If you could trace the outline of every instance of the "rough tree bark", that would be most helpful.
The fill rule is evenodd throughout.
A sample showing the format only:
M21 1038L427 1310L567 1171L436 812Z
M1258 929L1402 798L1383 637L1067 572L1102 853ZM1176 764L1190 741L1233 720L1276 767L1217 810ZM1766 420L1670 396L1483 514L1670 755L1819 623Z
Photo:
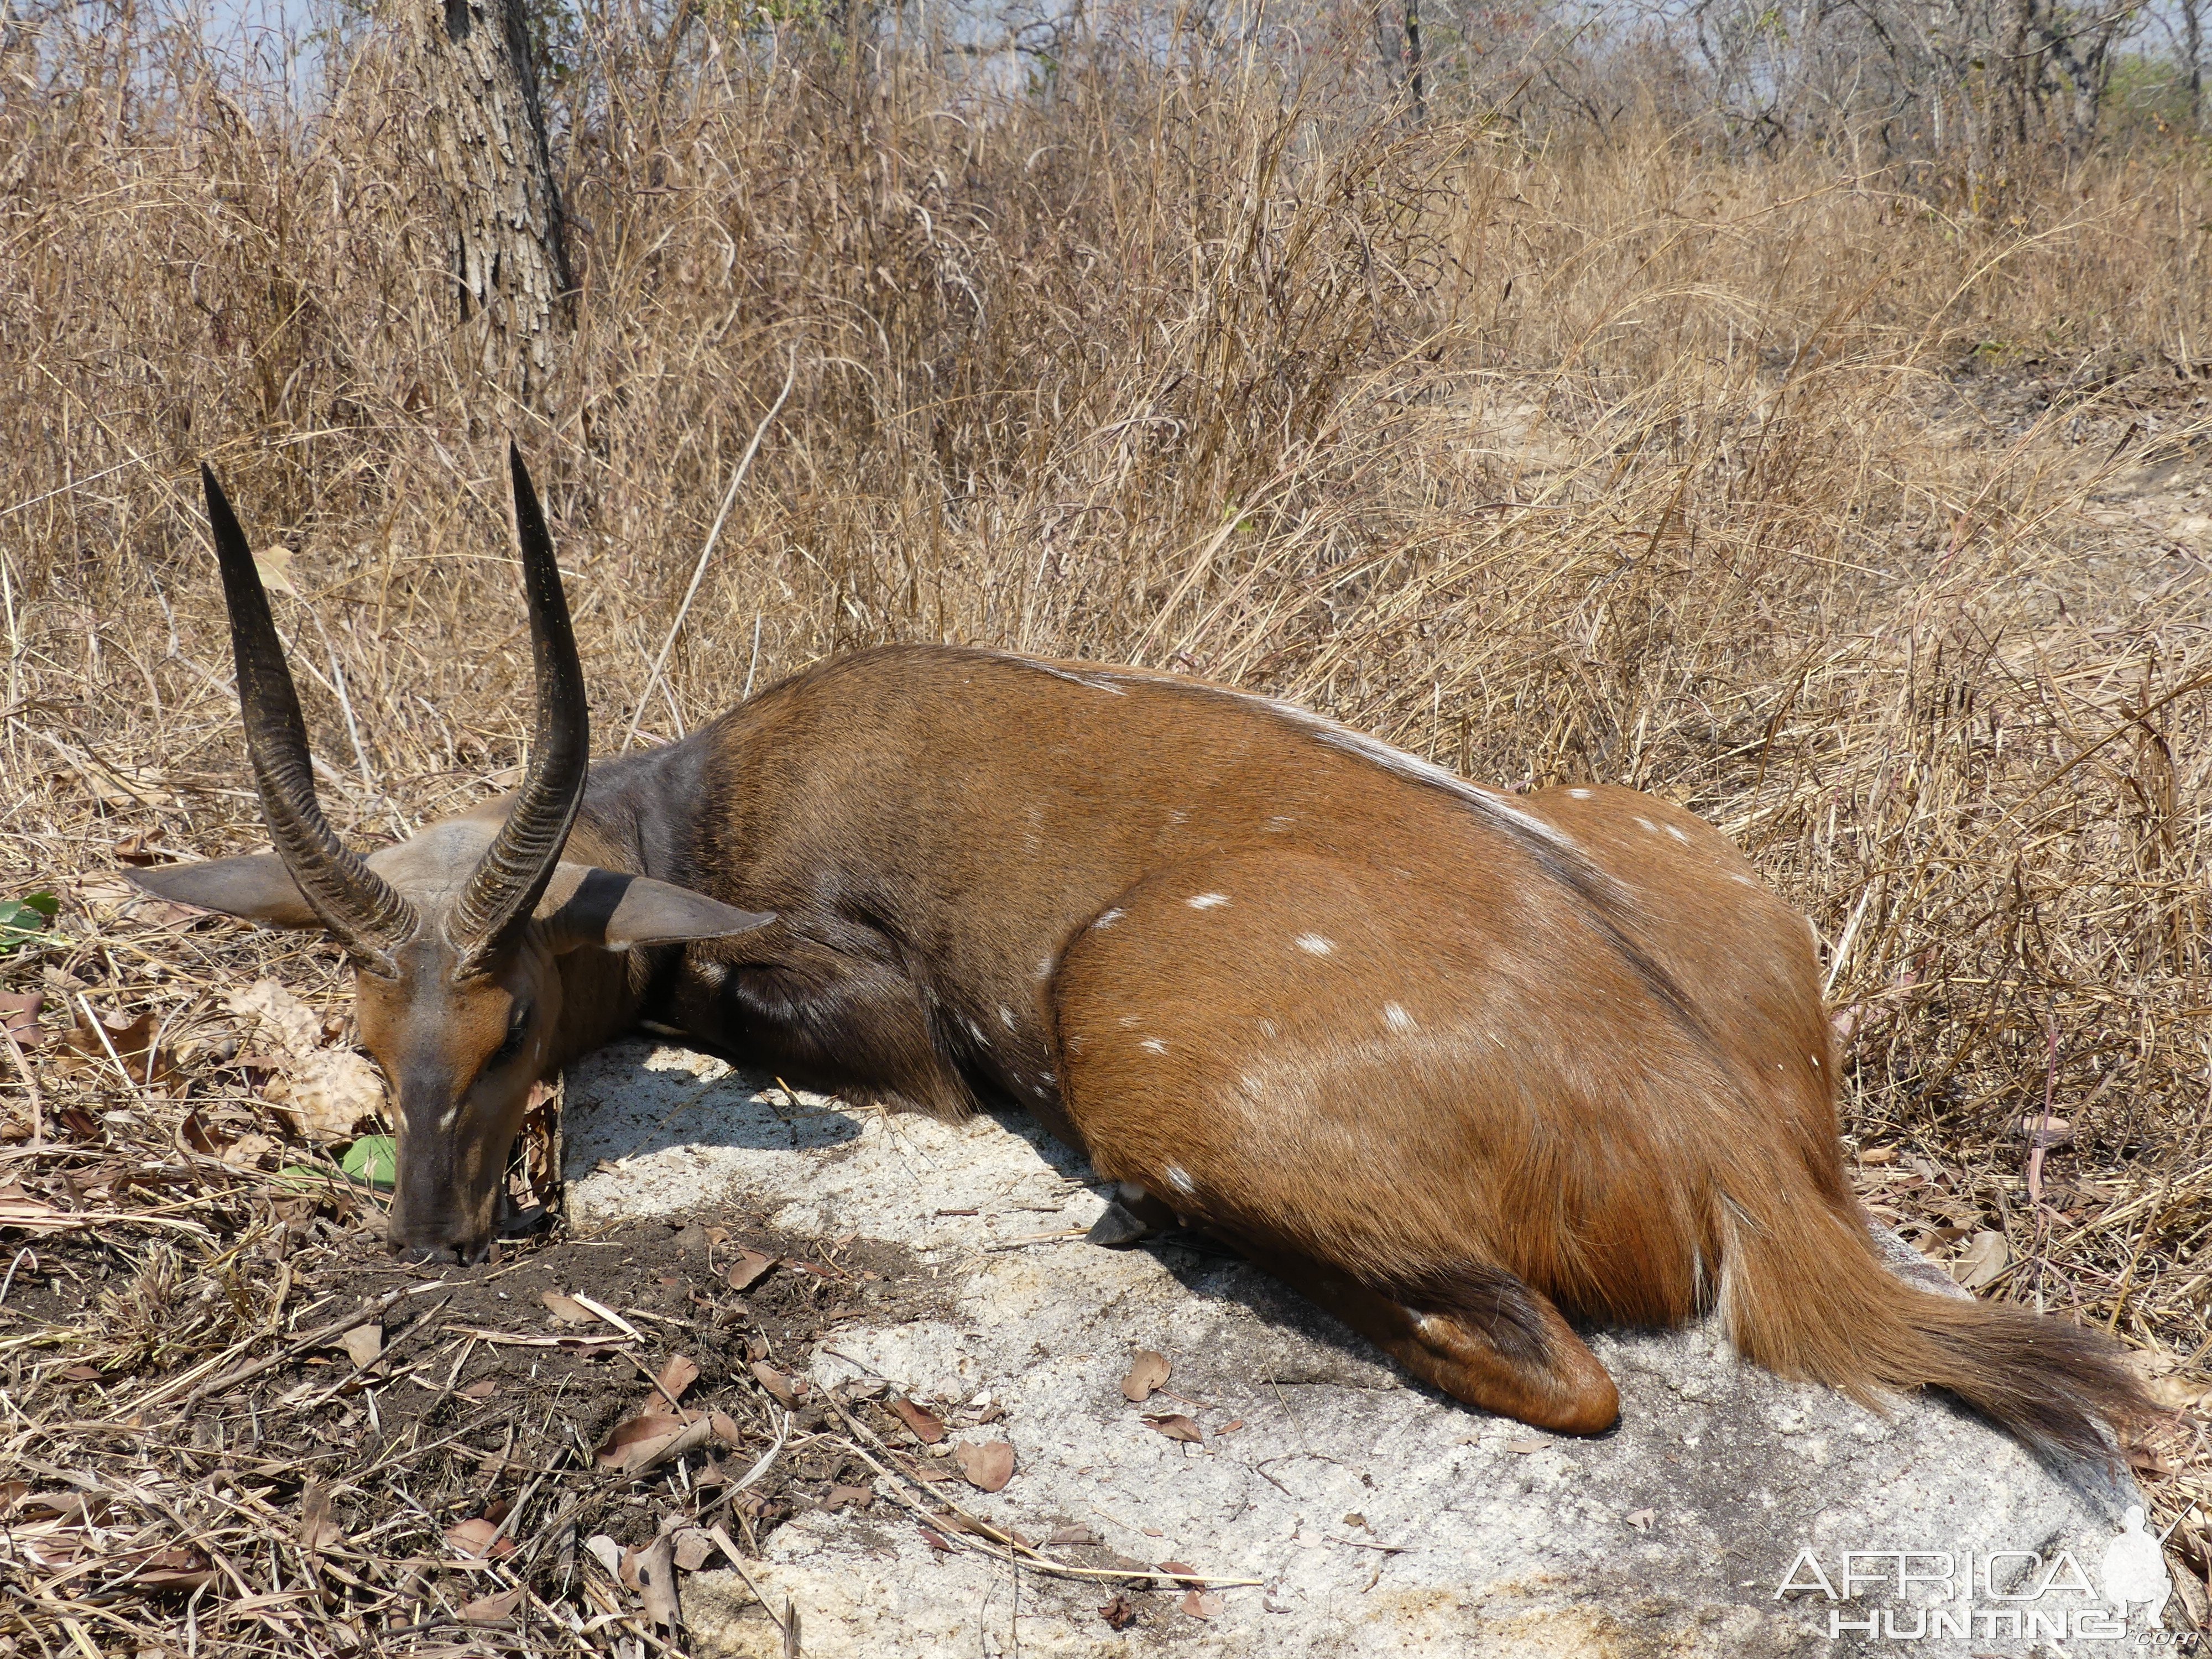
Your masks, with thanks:
M544 380L553 363L556 336L569 322L571 285L563 210L551 162L521 0L401 0L413 17L426 96L425 135L431 161L447 198L458 308L462 320L482 320L484 369L520 396L528 397Z

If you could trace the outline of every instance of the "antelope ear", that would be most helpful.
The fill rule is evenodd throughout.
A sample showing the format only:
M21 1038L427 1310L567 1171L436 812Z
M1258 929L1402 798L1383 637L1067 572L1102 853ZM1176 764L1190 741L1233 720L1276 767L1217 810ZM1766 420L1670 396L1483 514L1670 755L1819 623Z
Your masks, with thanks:
M562 861L557 867L536 913L559 951L590 946L619 952L637 946L726 937L754 930L775 920L775 915L741 910L687 889L644 877Z
M325 924L307 904L278 854L264 854L190 864L131 870L123 872L132 884L164 900L247 921L269 928L321 929Z

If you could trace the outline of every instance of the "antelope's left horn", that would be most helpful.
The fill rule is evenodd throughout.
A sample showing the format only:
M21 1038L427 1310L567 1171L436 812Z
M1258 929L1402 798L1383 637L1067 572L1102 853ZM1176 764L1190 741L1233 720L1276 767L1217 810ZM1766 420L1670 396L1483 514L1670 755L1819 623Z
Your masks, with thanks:
M474 870L448 921L448 937L460 955L462 974L476 971L530 915L556 869L583 795L589 760L589 727L586 694L556 556L538 498L518 448L509 444L514 518L531 624L538 702L536 732L529 764L514 806Z

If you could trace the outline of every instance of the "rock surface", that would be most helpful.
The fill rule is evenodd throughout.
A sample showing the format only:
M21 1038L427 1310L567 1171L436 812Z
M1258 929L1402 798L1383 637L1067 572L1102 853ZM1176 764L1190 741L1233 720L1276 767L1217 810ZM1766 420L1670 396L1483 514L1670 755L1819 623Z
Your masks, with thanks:
M957 1488L971 1511L1036 1540L1080 1525L1128 1559L1258 1582L1195 1602L1180 1590L1132 1594L1139 1621L1117 1633L1099 1613L1117 1588L1012 1571L980 1553L934 1552L910 1516L883 1502L864 1515L810 1512L776 1531L750 1576L776 1608L795 1604L811 1658L1176 1654L1280 1656L1906 1654L1940 1656L2172 1652L2138 1607L2126 1633L2100 1634L2095 1587L2135 1489L2098 1471L2048 1469L1997 1432L1936 1399L1902 1401L1887 1417L1739 1364L1716 1330L1596 1334L1591 1345L1621 1386L1623 1424L1598 1440L1561 1439L1470 1411L1412 1381L1363 1341L1243 1264L1174 1240L1117 1251L1046 1236L1087 1225L1104 1205L1088 1170L1026 1120L983 1118L957 1128L759 1087L719 1060L674 1047L624 1042L569 1073L569 1189L579 1223L736 1202L798 1233L856 1234L907 1245L945 1279L946 1316L843 1332L810 1357L817 1385L878 1377L939 1406L995 1404L1003 1420L953 1431L953 1441L1009 1437L1019 1464L999 1493ZM685 1615L696 1653L780 1656L783 1638L736 1574L704 1572L686 1581ZM1133 1405L1120 1386L1136 1349L1167 1356L1171 1394ZM1146 1425L1146 1413L1186 1413L1205 1438L1180 1443ZM1844 1593L1844 1551L1861 1552L1852 1599L1831 1602L1815 1579ZM1899 1550L1911 1572L1951 1579L1898 1589ZM1830 1639L1830 1620L1892 1623ZM1942 1620L1971 1610L1963 1638Z

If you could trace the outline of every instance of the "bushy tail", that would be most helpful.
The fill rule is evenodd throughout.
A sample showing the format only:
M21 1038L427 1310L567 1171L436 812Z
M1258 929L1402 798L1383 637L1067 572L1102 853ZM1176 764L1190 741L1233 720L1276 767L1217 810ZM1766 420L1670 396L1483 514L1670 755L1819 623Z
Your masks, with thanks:
M1771 1183L1764 1202L1723 1202L1719 1306L1738 1352L1778 1375L1830 1383L1869 1406L1882 1389L1943 1389L2038 1450L2112 1462L2118 1456L2115 1440L2155 1410L2108 1340L2073 1322L2022 1309L1914 1288L1888 1269L1859 1219L1798 1188L1798 1204L1776 1201L1780 1183Z

